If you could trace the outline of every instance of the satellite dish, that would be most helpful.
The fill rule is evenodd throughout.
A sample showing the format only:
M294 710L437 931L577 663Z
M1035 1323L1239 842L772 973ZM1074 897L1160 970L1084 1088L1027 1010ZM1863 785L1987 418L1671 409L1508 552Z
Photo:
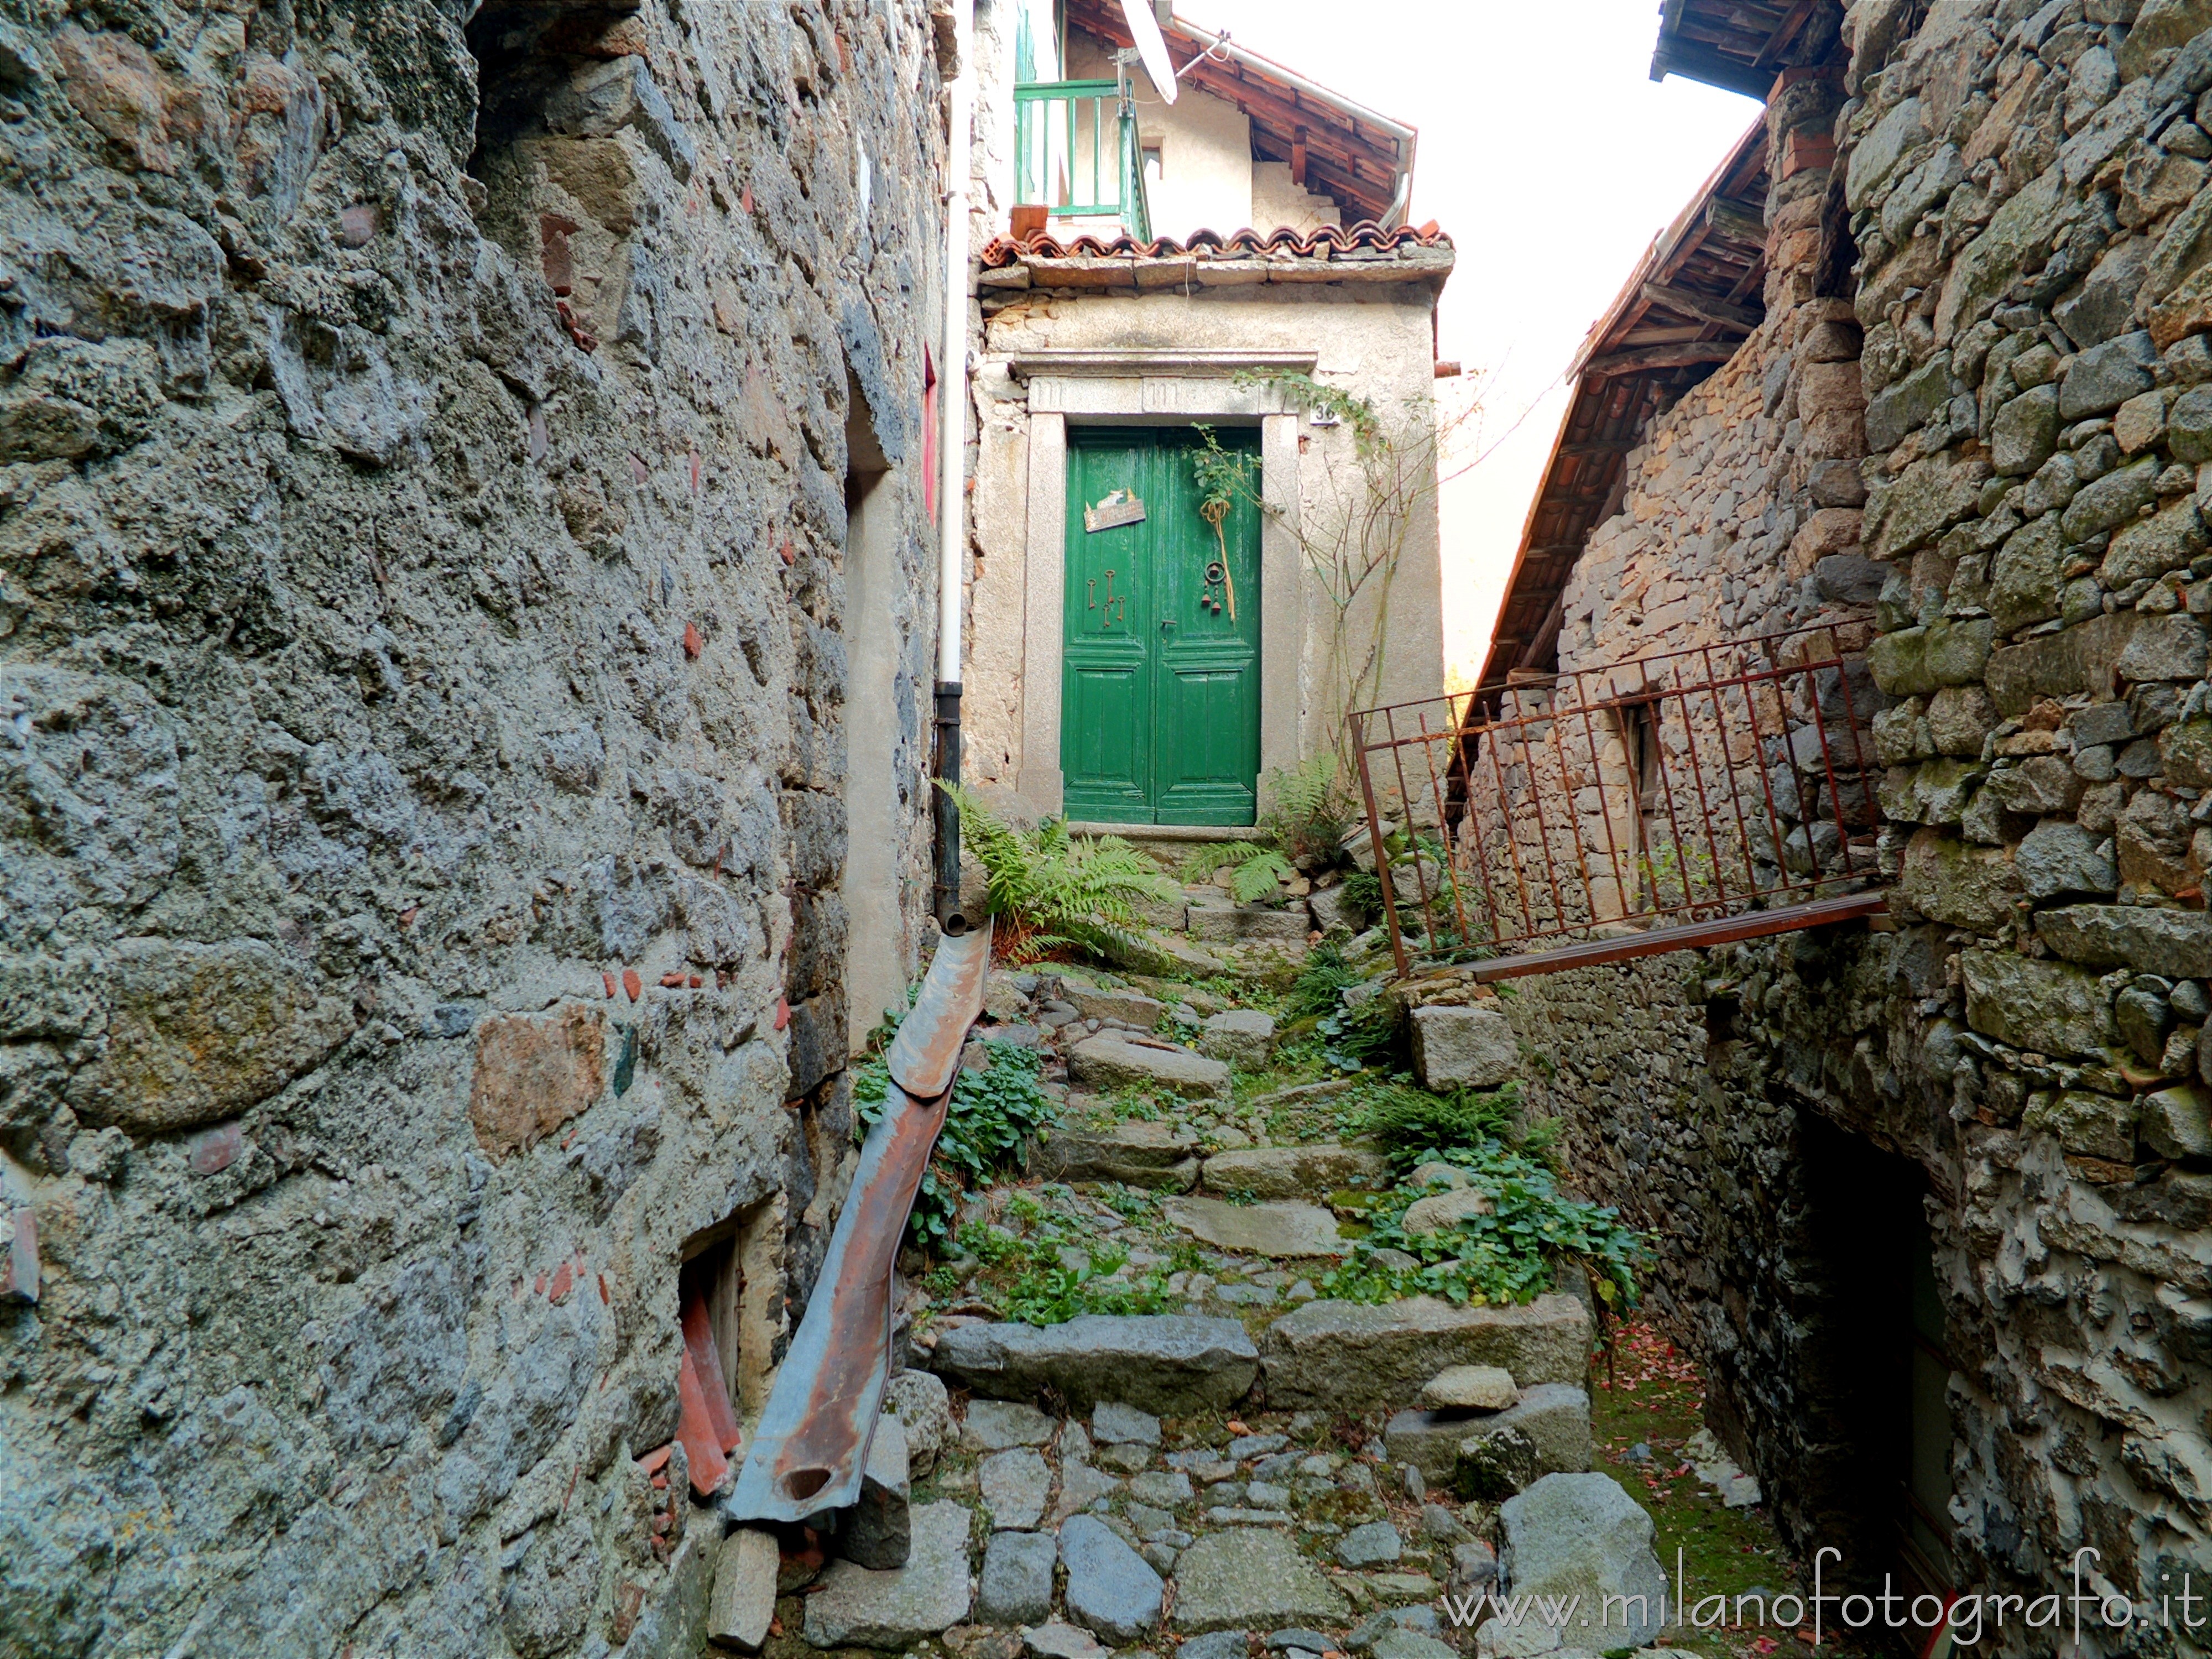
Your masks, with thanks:
M1172 105L1177 95L1176 81L1166 45L1149 0L1120 0L1120 6L1146 73L1164 102Z

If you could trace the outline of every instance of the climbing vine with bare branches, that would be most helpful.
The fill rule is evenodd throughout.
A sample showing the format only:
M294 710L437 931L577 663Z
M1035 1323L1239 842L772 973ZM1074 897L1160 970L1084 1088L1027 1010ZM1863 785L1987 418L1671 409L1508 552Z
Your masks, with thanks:
M1298 493L1294 510L1263 499L1257 467L1247 455L1223 447L1207 426L1197 428L1203 447L1196 459L1201 489L1208 501L1237 495L1252 501L1264 516L1294 536L1314 591L1328 602L1328 637L1323 670L1325 703L1339 714L1379 702L1387 659L1391 594L1413 532L1435 507L1440 482L1440 459L1462 424L1475 414L1474 404L1441 419L1431 398L1410 399L1395 418L1388 418L1376 403L1302 374L1244 371L1236 377L1237 385L1274 391L1296 409L1350 432L1350 453L1334 445L1322 452L1320 490ZM1340 722L1331 722L1330 745L1342 778L1351 775L1346 734Z

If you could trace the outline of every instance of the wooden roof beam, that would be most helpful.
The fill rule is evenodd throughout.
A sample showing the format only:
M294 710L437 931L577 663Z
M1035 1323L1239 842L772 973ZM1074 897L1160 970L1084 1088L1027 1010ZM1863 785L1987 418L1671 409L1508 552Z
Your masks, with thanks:
M1808 22L1818 3L1818 0L1799 0L1769 37L1766 45L1754 60L1754 66L1762 68L1778 64Z
M1670 368L1721 362L1734 356L1742 343L1739 340L1678 343L1613 352L1591 358L1583 368L1585 377L1613 377L1650 369Z
M1649 283L1643 284L1641 291L1653 304L1717 326L1734 328L1747 332L1757 329L1764 320L1764 313L1680 286Z
M1751 245L1764 252L1767 237L1762 205L1716 196L1708 202L1704 218L1710 233L1727 240Z

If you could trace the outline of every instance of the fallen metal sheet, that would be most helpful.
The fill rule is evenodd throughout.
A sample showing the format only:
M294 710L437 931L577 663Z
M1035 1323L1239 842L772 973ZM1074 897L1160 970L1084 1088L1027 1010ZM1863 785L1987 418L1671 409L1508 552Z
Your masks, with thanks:
M981 1011L989 965L992 929L988 921L981 928L941 939L914 1007L902 1024L886 1057L890 1077L911 1097L926 1101L950 1089L969 1030Z
M866 1139L850 1193L838 1218L807 1311L783 1361L734 1491L721 1507L731 1521L793 1522L858 1502L865 1460L888 1384L892 1271L915 1199L947 1109L951 1084L967 1030L980 1012L991 936L988 923L981 930L942 941L915 1009L908 1017L892 1050L887 1109ZM903 1085L903 1077L937 1081L933 1095L921 1097Z

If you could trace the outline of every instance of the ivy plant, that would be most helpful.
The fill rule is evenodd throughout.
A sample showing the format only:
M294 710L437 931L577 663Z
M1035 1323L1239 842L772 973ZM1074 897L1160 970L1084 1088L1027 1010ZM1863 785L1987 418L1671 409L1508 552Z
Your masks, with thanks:
M1551 1171L1537 1160L1493 1141L1477 1147L1429 1148L1413 1155L1416 1164L1444 1163L1463 1170L1492 1207L1440 1230L1410 1232L1402 1226L1405 1212L1426 1193L1403 1188L1384 1196L1370 1211L1371 1231L1320 1285L1324 1295L1357 1302L1380 1303L1424 1293L1471 1305L1524 1304L1554 1286L1557 1262L1575 1258L1588 1265L1596 1292L1609 1306L1633 1304L1638 1293L1636 1274L1649 1252L1644 1239L1610 1207L1561 1195Z

